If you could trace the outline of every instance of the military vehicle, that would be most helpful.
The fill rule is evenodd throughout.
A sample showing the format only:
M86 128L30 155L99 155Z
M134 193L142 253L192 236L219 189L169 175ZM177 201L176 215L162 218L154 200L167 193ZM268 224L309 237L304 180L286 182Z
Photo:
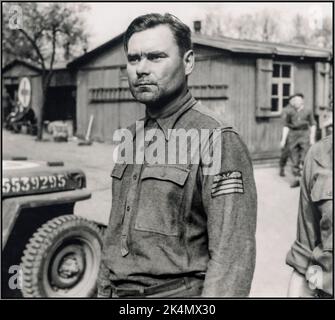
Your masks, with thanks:
M9 161L3 160L2 181L2 298L19 297L92 297L96 290L96 281L100 262L102 241L101 230L97 224L75 215L74 210L75 202L91 198L91 194L86 188L86 176L81 170L66 167L62 162L46 162L15 159Z

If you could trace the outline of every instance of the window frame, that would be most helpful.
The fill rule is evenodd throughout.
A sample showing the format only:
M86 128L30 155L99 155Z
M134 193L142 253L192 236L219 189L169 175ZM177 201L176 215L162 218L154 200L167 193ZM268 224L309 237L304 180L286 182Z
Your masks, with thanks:
M293 94L294 92L294 63L290 62L280 61L273 61L273 69L274 71L274 66L275 64L280 65L280 77L273 77L273 75L272 74L271 83L271 92L270 103L272 107L272 99L274 98L278 98L278 111L274 111L270 110L270 116L279 116L282 114L283 106L283 85L286 84L290 84L290 89L289 96ZM291 70L290 77L288 78L283 78L281 74L282 74L282 66L285 65L289 65ZM272 86L273 84L277 84L277 95L273 95L272 92Z

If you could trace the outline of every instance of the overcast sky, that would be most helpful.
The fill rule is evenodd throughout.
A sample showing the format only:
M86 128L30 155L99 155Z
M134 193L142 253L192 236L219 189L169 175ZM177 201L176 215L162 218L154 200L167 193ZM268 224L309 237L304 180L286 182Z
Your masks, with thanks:
M216 12L229 12L232 16L236 16L247 13L254 13L265 9L279 15L285 26L286 21L298 13L305 13L318 19L326 15L331 17L332 13L332 7L331 3L306 2L274 3L269 2L257 3L253 2L247 3L200 3L154 2L127 3L117 2L112 3L88 3L90 10L86 15L87 27L91 35L90 40L90 49L91 49L111 39L111 38L124 31L131 21L139 15L151 12L158 12L160 13L169 12L175 15L188 25L192 27L192 21L204 18L205 14L209 10Z

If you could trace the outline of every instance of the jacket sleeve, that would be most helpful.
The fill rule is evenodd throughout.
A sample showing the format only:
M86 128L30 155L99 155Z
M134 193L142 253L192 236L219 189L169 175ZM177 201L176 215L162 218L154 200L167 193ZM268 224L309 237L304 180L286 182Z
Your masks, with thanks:
M204 297L238 297L249 296L255 265L256 248L255 241L257 206L257 197L252 165L248 150L236 132L229 130L221 132L219 141L213 142L213 148L221 148L221 154L220 159L213 159L219 162L219 170L214 174L202 175L202 196L204 208L207 215L207 226L209 246L209 262L207 268L202 295Z
M100 264L100 265L97 282L97 287L98 297L101 298L107 298L111 297L111 282L109 277L110 273L109 269L108 269L103 260L102 260Z
M314 286L332 295L333 273L333 200L332 189L333 184L332 177L332 168L322 165L314 158L315 154L325 159L327 156L321 147L322 140L316 145L312 146L307 153L305 160L301 184L297 228L297 236L286 258L286 263L293 268L299 273L305 276L307 280L312 282Z
M290 111L287 109L290 107L285 107L284 111L283 109L282 118L282 125L285 127L287 127L291 129L292 127Z
M310 152L306 155L303 174L301 181L301 186L299 202L299 206L297 228L297 238L294 243L286 258L286 263L292 267L298 272L304 276L309 265L313 249L315 245L314 244L320 241L318 238L318 225L317 220L320 220L319 214L314 207L310 195L310 188L309 184L312 167L311 154Z

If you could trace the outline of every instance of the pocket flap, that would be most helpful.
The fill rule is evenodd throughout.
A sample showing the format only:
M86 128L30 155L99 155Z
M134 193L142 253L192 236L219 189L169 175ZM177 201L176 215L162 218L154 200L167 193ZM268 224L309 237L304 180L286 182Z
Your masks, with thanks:
M141 179L154 178L160 180L164 180L173 182L181 186L183 186L185 183L189 174L190 170L182 167L174 166L155 165L152 165L145 167L142 174Z
M333 198L333 192L332 187L333 189L332 183L332 179L331 177L319 176L315 182L312 188L311 193L311 197L313 202L317 202L323 200L328 200Z
M120 164L116 163L111 173L111 177L115 177L116 178L121 179L127 166L127 164L126 163L122 164Z

